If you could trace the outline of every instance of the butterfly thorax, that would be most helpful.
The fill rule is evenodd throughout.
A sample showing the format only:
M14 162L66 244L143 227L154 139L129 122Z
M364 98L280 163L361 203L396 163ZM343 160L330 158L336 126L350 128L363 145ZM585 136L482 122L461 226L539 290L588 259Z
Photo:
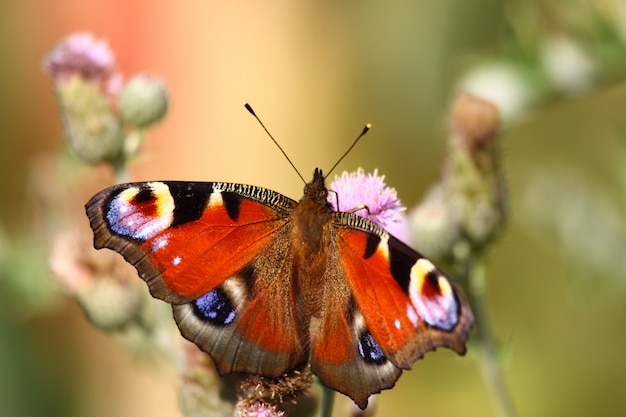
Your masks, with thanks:
M312 181L304 186L304 195L292 212L291 217L294 232L293 236L295 248L301 251L304 256L318 256L327 248L330 223L330 217L333 209L327 200L328 193L321 170L316 169L314 173L314 177Z
M316 169L313 180L305 186L304 195L290 215L292 225L291 242L294 258L294 284L307 309L311 314L316 315L319 305L319 290L327 265L328 249L332 239L331 232L331 222L332 208L327 199L328 191L324 183L324 178L320 169Z

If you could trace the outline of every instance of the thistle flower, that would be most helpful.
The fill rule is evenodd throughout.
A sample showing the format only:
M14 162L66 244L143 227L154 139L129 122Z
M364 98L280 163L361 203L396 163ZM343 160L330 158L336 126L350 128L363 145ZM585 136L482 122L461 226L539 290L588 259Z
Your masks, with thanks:
M60 81L69 79L76 75L87 81L96 82L107 81L108 92L113 93L120 85L121 76L117 70L114 54L105 41L96 39L90 32L79 32L69 36L55 46L49 53L44 62L45 69L55 80Z
M384 175L379 176L377 168L372 174L366 174L362 168L358 168L356 172L350 173L344 171L340 176L336 176L329 189L335 192L329 193L328 199L335 211L352 211L356 214L368 219L379 225L401 240L408 241L408 232L406 226L407 221L404 212L406 208L399 200L395 189L387 186L384 181Z
M105 42L88 33L77 33L69 36L54 47L44 60L44 68L53 79L60 116L69 148L77 157L88 163L96 163L106 160L115 160L121 152L125 133L121 121L112 107L111 102L121 82L121 76L117 71L113 54Z
M261 403L257 403L237 410L236 416L241 417L282 417L286 414L283 411L277 410L275 406L273 406Z

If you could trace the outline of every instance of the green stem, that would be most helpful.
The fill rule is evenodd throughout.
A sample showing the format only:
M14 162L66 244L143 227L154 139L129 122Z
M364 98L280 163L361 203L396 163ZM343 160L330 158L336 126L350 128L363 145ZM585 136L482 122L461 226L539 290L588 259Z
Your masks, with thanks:
M332 413L333 404L335 396L335 391L325 386L323 386L322 402L320 412L320 417L330 417Z
M498 415L504 417L514 417L516 414L504 381L498 360L496 348L486 304L485 291L485 254L481 251L473 254L470 258L468 268L468 278L470 299L475 318L475 322L480 352L480 361L482 372Z
M130 176L127 167L127 159L123 157L120 157L113 161L112 160L112 165L114 172L114 180L115 184L119 184L124 183L129 181Z
M129 161L137 155L140 146L145 136L145 130L141 129L134 129L128 132L124 140L123 148L118 156L111 162L114 170L115 182L117 184L128 182L130 180L130 176L128 170Z

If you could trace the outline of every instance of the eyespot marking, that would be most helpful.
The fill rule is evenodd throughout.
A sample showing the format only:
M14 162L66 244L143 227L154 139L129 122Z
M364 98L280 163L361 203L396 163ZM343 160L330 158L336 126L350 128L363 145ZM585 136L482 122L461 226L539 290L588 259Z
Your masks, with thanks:
M358 341L358 348L359 354L365 361L369 363L380 364L384 364L387 360L383 352L370 333L366 331L361 336Z
M170 226L173 219L174 201L166 184L159 182L146 183L142 188L136 186L128 188L115 195L108 204L108 210L106 214L107 223L110 229L117 234L140 240L150 239Z
M415 263L411 269L409 288L409 295L412 303L420 317L429 325L445 331L451 331L456 325L458 321L458 304L452 286L444 276L440 274L431 262L422 258Z
M199 318L207 321L214 325L223 326L232 322L236 315L236 311L230 299L224 291L219 288L217 288L200 297L193 302L194 311Z

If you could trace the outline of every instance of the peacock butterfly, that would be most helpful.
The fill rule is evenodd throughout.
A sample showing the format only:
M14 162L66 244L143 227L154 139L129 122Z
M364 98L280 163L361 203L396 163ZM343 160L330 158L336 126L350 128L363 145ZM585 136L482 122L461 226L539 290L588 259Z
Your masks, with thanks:
M347 395L364 410L370 395L392 387L404 369L409 369L415 360L439 346L447 347L462 355L473 319L469 305L460 290L428 260L374 223L352 212L332 211L322 170L316 169L299 202L267 189L235 183L158 181L115 185L96 194L86 205L96 247L115 250L134 266L154 297L172 304L174 317L182 335L196 344L212 357L220 374L239 372L275 377L310 364L312 372L328 387Z

